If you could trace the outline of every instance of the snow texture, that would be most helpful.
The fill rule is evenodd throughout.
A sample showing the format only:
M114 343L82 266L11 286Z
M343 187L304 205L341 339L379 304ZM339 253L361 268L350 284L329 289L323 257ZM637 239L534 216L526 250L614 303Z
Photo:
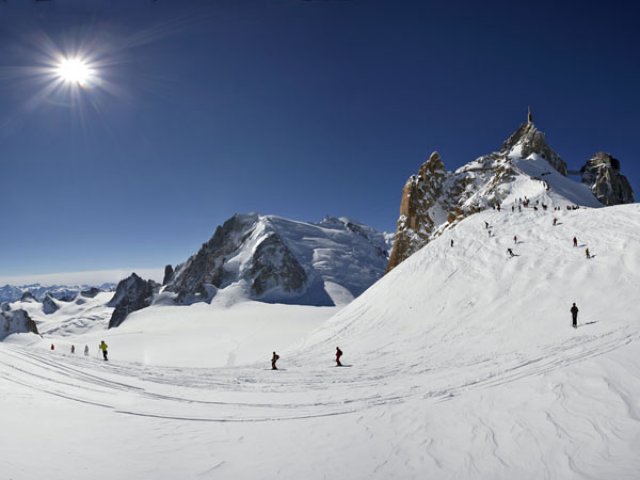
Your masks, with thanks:
M640 282L640 206L636 204L604 208L554 211L486 211L469 217L425 246L327 321L321 318L337 309L244 302L231 306L199 303L188 307L154 306L137 312L118 330L103 331L110 312L103 293L81 305L68 304L46 317L37 304L27 303L46 338L28 334L11 335L0 346L2 475L6 478L176 479L218 478L351 479L636 479L640 468L640 324L636 307ZM110 347L110 363L95 358L95 345L103 336ZM237 321L269 326L252 337L246 328L233 329ZM91 356L68 353L69 342L91 345ZM574 301L580 309L578 329L572 328L569 309ZM87 308L98 318L94 322L75 316L73 309ZM333 368L336 345L344 351L342 362L351 368ZM272 350L279 352L281 372L268 369ZM308 323L294 335L289 332L297 317ZM61 346L54 351L48 349L54 340ZM320 327L301 340L314 325ZM593 258L584 257L588 246Z

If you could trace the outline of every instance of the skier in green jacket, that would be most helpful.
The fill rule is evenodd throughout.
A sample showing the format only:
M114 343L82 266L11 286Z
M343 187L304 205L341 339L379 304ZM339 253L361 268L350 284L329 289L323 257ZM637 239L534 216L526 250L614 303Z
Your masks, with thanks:
M104 342L106 341L102 340L99 346L99 349L102 351L103 355L103 359L106 361L108 361L108 345Z

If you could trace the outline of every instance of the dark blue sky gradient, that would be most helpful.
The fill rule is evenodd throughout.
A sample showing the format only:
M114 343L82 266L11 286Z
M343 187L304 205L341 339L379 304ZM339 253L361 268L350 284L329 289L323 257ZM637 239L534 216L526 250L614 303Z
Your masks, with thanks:
M307 0L236 1L138 0L21 2L0 2L0 153L3 223L0 238L0 274L15 275L128 267L156 267L185 260L232 213L255 211L315 222L325 215L349 216L380 229L394 231L403 184L433 150L438 150L450 170L494 149L525 119L527 105L532 105L536 126L546 133L549 144L575 169L602 149L618 157L637 195L640 191L638 155L640 60L640 34L637 27L638 8L630 2L577 2L560 6L552 2L436 2ZM43 63L42 50L79 49L100 57L103 85L71 95L64 91L34 99L45 85L28 74L31 67Z

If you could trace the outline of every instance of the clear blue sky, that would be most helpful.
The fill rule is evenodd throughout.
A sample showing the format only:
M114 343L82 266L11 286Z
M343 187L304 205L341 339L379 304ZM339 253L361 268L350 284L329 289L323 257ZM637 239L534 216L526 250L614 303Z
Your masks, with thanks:
M185 260L233 213L255 211L315 222L327 214L352 217L387 232L395 229L402 187L433 149L440 152L449 170L495 149L525 119L527 104L532 106L536 125L545 132L550 145L573 167L578 168L599 149L616 155L639 195L640 31L637 27L638 7L628 2L574 2L572 7L549 2L458 2L331 0L198 1L179 0L53 0L46 2L8 0L0 4L0 142L2 221L0 240L0 275L13 275L135 267L156 267ZM36 72L54 52L84 52L96 62L96 80L91 88L46 90L51 79Z

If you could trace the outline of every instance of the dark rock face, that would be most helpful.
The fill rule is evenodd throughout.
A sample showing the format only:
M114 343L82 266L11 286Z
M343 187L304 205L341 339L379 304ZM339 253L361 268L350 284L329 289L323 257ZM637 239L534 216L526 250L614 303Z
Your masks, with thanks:
M0 313L0 340L13 333L29 333L29 332L37 334L39 333L36 325L25 310L21 309L13 311L3 309Z
M588 185L596 198L605 206L633 203L634 199L633 191L627 178L620 173L620 162L609 154L604 152L598 152L581 168L582 182Z
M52 293L47 293L47 296L50 296L64 302L70 302L74 301L77 295L78 294L72 293L68 293L60 295L59 295Z
M119 326L125 319L131 313L151 305L154 295L158 293L160 286L155 282L151 280L145 281L134 273L132 275L119 282L113 297L107 305L115 308L109 323L108 329Z
M447 175L444 165L438 152L433 152L428 159L420 168L417 175L410 176L403 189L400 208L400 216L397 223L397 229L387 269L388 272L400 263L428 241L435 225L435 221L429 211L434 206L442 192L442 187Z
M192 303L200 301L211 302L211 295L215 290L224 286L225 282L231 280L232 275L225 271L224 266L227 257L233 254L241 243L251 235L251 228L257 219L257 215L234 215L221 226L217 227L212 238L207 242L203 244L200 250L183 264L177 267L174 280L167 285L166 291L177 293L177 303Z
M162 283L163 287L167 285L173 280L174 276L174 272L175 274L173 267L169 264L165 266L164 275Z
M334 305L334 301L343 302L350 295L357 296L382 276L387 260L387 251L391 236L376 231L372 228L346 218L327 217L318 224L290 220L275 216L252 214L240 214L232 217L216 229L211 239L183 264L177 266L173 277L156 300L157 303L188 304L199 302L211 302L216 295L221 303L230 304L243 298L266 302L312 305Z
M25 302L37 302L37 300L31 292L27 291L21 296L20 301Z
M91 288L84 290L80 292L82 296L89 298L94 298L97 294L102 292L103 291L99 288L95 287L91 287Z
M307 280L307 276L303 267L277 234L271 234L261 242L255 252L253 265L249 271L249 275L253 280L251 286L252 293L258 296L273 288L279 288L286 292L292 292L301 291Z
M517 145L521 145L521 157L525 158L533 153L537 153L543 158L562 175L567 175L567 166L563 159L547 145L545 137L541 131L537 130L533 123L527 123L521 125L503 144L501 148L501 152L507 152Z
M48 315L53 313L57 311L59 307L50 295L46 295L43 301L43 312Z

